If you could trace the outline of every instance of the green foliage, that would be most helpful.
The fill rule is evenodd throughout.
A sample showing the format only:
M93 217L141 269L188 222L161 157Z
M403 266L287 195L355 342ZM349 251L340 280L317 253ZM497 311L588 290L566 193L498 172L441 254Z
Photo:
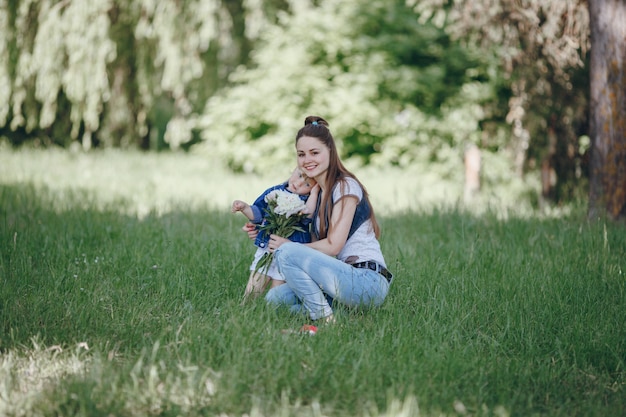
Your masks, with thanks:
M556 2L537 0L526 0L522 13L516 0L460 0L443 4L438 0L410 1L410 4L424 16L432 16L433 21L440 21L448 34L471 45L478 45L497 57L502 75L502 82L508 89L510 99L506 103L500 95L498 102L487 104L491 108L500 104L502 109L506 109L506 119L512 128L508 135L507 143L513 154L515 170L519 173L534 170L541 166L553 178L550 184L543 184L545 197L557 202L572 200L582 192L587 192L585 185L585 163L587 156L580 152L580 139L588 132L589 94L588 52L590 47L588 2L579 0L564 0Z
M587 130L586 116L588 75L584 65L588 41L586 3L579 0L553 2L529 1L525 13L519 13L513 0L407 1L305 0L167 1L138 0L0 1L0 91L7 100L0 102L0 136L15 144L31 141L37 144L93 148L189 149L202 142L198 150L220 156L235 172L258 172L293 163L290 142L306 114L324 115L342 144L342 154L354 165L417 167L448 173L458 169L465 146L474 143L504 170L497 175L509 182L537 169L547 159L559 179L551 196L556 200L576 198L587 170L578 143Z
M48 0L44 1L0 2L0 20L4 22L0 39L0 54L3 58L0 68L0 86L7 99L0 104L0 124L5 135L10 136L22 129L26 135L38 137L47 143L57 143L65 147L78 140L84 148L138 145L145 148L165 144L175 148L193 139L187 120L197 103L203 103L224 80L225 75L207 70L207 66L233 66L242 61L240 57L230 57L223 52L232 49L242 39L232 40L226 12L219 2L194 0L157 2L137 0L131 2L110 0L62 2ZM153 107L163 99L172 102L166 114L154 112ZM206 86L199 90L197 82L203 82Z
M223 156L235 171L263 170L279 162L290 163L294 151L289 145L306 114L320 114L329 120L334 134L341 142L342 154L361 163L404 166L429 162L442 163L447 171L459 163L463 144L479 141L479 123L487 118L481 104L494 100L496 91L496 69L488 59L466 49L430 22L420 23L418 15L398 2L391 5L387 2L329 1L316 6L302 1L292 8L292 13L283 15L280 24L265 33L262 44L253 53L253 67L233 74L231 88L209 100L204 116L199 122L207 151ZM497 121L498 114L490 114L490 120ZM456 148L457 153L447 151Z

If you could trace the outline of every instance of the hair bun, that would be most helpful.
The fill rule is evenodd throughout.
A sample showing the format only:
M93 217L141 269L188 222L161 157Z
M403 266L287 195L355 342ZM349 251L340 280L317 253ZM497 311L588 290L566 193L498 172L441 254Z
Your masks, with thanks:
M319 125L323 125L327 127L328 128L329 126L328 122L324 119L318 116L309 116L305 118L304 126L311 125L315 126Z

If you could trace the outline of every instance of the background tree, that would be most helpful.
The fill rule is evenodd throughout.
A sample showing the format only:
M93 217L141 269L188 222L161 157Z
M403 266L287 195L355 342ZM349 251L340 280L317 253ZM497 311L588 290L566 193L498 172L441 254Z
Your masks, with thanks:
M589 46L589 21L586 0L565 0L550 2L539 0L424 0L411 2L421 19L442 20L448 34L466 44L475 44L497 57L511 93L508 102L507 122L511 125L512 136L510 144L514 166L518 175L541 166L555 175L555 184L549 184L547 196L557 201L566 200L576 196L577 184L584 176L584 154L587 144L584 138L588 130L587 116L588 102L586 56Z
M290 147L284 147L305 113L317 112L328 116L343 142L342 152L355 163L422 167L445 178L458 179L464 148L472 145L482 150L484 184L527 180L542 166L548 174L544 194L558 201L574 198L585 173L584 154L588 129L588 73L585 65L588 46L588 11L584 0L549 2L537 0L373 0L364 4L355 0L226 0L94 0L0 0L0 75L0 90L7 99L0 102L0 136L15 144L28 141L65 146L100 147L139 147L143 149L208 149L223 156L234 171L252 171L290 160Z
M223 155L234 170L260 170L276 164L276 160L292 161L293 149L287 146L306 113L318 113L328 117L337 136L342 139L342 152L356 163L389 164L402 167L439 162L431 169L439 169L444 177L461 171L449 168L461 161L464 143L480 141L500 153L502 136L481 137L478 127L481 120L498 120L504 124L504 115L494 105L486 115L482 104L495 101L500 88L496 62L476 48L466 48L452 40L442 27L429 22L421 22L404 1L375 1L369 2L328 0L318 5L304 1L293 2L290 13L282 15L279 23L265 32L252 56L252 65L233 74L227 88L210 99L199 123L204 141L201 146Z
M589 7L591 19L591 38L592 42L591 59L591 131L592 145L590 178L589 213L590 218L606 215L614 219L626 219L626 3L621 0L590 0Z
M497 0L418 1L374 1L362 6L350 1L322 3L318 6L304 2L263 37L253 57L254 67L233 77L232 88L209 101L202 124L205 143L224 153L234 169L263 163L263 158L254 157L267 146L267 155L280 155L280 140L295 128L287 129L265 107L280 109L276 114L300 116L308 108L319 108L340 126L359 126L351 131L339 131L344 141L346 155L358 155L367 162L401 165L439 162L428 169L449 173L461 159L461 151L467 143L477 144L485 153L485 181L503 181L510 175L506 170L490 171L490 167L502 164L490 158L509 159L517 176L544 167L549 174L545 196L559 202L581 196L579 183L585 178L584 153L587 146L588 75L585 63L588 46L588 14L585 2L574 0L558 2ZM238 144L236 154L219 141L221 137L228 137ZM248 142L256 144L249 154L242 150ZM289 94L302 95L292 102ZM328 98L326 106L320 96Z
M278 2L197 0L136 0L130 1L108 0L24 0L18 1L0 0L0 48L0 86L4 100L0 101L0 135L9 137L13 143L36 139L44 143L65 146L78 142L85 150L95 146L138 146L143 148L178 147L193 140L188 121L191 114L202 108L206 99L225 83L229 72L246 60L251 42L264 25L266 10L276 13L270 6ZM255 16L255 31L244 31L242 20L250 16Z

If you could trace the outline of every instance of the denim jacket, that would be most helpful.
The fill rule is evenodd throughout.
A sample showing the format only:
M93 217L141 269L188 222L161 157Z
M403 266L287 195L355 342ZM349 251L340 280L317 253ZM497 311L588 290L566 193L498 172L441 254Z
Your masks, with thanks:
M265 200L265 198L271 191L278 190L292 192L287 189L288 183L287 182L271 187L262 193L251 206L252 211L254 215L252 222L260 226L265 225L265 220L264 218L268 209L268 204ZM311 243L311 234L309 230L311 221L309 218L304 218L299 225L306 232L295 231L289 238L290 241L301 243ZM260 230L255 240L255 245L260 248L266 248L269 241L269 234L265 230ZM300 199L305 202L307 201L309 195L299 195Z
M349 229L348 239L352 236L357 229L367 220L371 217L371 210L370 206L365 198L362 198L357 205L354 217L353 218L350 230ZM318 217L319 213L319 209L321 204L321 192L318 196L318 200L316 206L315 212L313 216L314 220ZM318 239L320 238L319 232L314 221L312 225L313 232ZM328 217L329 210L326 210L326 217ZM334 201L330 201L331 207L334 203ZM327 224L329 223L327 218Z

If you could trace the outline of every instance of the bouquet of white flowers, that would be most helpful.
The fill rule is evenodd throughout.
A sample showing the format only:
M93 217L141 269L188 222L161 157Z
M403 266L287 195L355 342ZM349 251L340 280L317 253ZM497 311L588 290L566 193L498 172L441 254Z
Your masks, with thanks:
M282 190L273 190L265 196L265 201L269 204L266 210L266 216L262 224L259 228L259 231L269 234L274 234L288 239L295 231L306 232L300 225L307 214L304 212L306 207L305 202L301 200L299 195ZM267 272L273 259L273 253L267 253L259 260L254 272Z

